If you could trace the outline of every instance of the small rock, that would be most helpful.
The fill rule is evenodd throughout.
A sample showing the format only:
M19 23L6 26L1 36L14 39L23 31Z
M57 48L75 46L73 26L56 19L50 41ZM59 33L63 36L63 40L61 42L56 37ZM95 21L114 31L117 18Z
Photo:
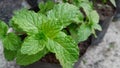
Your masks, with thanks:
M0 20L2 20L6 22L9 22L9 20L12 16L14 11L20 9L21 7L22 0L0 0Z

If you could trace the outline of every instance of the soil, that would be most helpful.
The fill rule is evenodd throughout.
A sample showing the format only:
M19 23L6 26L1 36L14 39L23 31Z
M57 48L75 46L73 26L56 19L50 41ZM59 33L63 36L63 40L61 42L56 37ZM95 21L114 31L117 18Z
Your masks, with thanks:
M104 3L100 0L98 0L94 2L94 7L97 11L100 17L100 20L104 20L109 17L112 16L113 16L114 13L116 9L115 8L109 0L107 3Z

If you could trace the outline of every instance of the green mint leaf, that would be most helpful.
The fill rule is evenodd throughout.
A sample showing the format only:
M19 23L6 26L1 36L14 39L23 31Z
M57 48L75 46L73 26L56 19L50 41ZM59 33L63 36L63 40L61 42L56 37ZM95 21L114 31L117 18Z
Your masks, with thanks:
M74 23L73 23L69 25L68 28L70 32L71 37L78 43L79 43L78 38L77 40L78 36L78 31L79 25Z
M32 55L38 53L40 51L41 51L45 48L45 44L47 41L47 40L44 34L42 33L41 33L34 35L30 36L25 39L23 44L22 45L21 49L21 53L24 54Z
M4 55L7 60L10 61L14 60L16 56L17 51L12 51L5 48L4 49Z
M102 26L101 28L100 24L93 24L92 27L93 28L97 30L102 31Z
M20 51L17 53L17 57L16 60L17 64L22 65L28 65L40 60L41 58L45 56L48 52L48 51L45 47L44 49L37 53L33 55L22 54Z
M8 29L7 23L6 25L5 22L1 21L0 21L0 39L2 39L6 36Z
M93 33L95 37L97 37L96 34L95 29L101 31L102 31L102 29L100 25L99 24L99 17L98 13L94 10L90 12L89 19L90 25L92 30L92 34Z
M91 5L91 3L87 2L83 2L78 5L81 7L82 7L87 17L89 17L90 13L93 9Z
M94 24L99 23L99 17L98 13L94 10L90 12L89 18L90 22Z
M17 35L23 35L25 32L16 24L15 24L13 20L9 20L11 21L9 23L10 27L12 27L12 28Z
M52 20L53 21L49 20L47 21L49 22L43 23L42 22L40 29L46 36L50 38L54 38L59 32L61 29L62 31L62 26L58 23L56 23L56 22Z
M77 44L73 41L71 37L67 36L63 33L59 33L61 34L57 34L59 35L55 37L57 38L52 39L54 40L50 39L48 41L48 45L47 46L48 50L56 54L57 59L59 59L60 63L63 67L64 68L72 68L74 64L78 59L79 54L79 50Z
M80 13L79 8L71 4L65 3L61 3L56 5L55 5L53 9L47 13L47 17L51 20L57 21L58 23L64 27L70 24L71 24L72 21L77 20L78 22L78 19L80 16L79 17ZM66 9L67 9L67 10L66 11Z
M66 37L67 36L64 32L60 31L56 36L55 38L60 38L58 37L62 38L60 37Z
M43 2L42 1L39 5L40 11L38 12L43 13L45 13L53 8L55 3L53 1L49 1L45 3Z
M57 34L62 28L61 24L60 26L58 22L57 24L56 21L52 20L48 20L46 16L42 14L33 12L32 11L22 10L18 11L20 12L16 12L16 14L13 18L12 20L14 25L13 26L17 27L17 26L22 29L22 30L27 32L28 35L31 35L36 34L40 32L44 32L43 33L48 35L46 36L52 37L56 35L54 34Z
M35 13L34 11L30 11L22 9L22 10L16 12L12 19L13 23L14 24L18 25L18 27L22 29L22 30L27 32L28 36L29 35L35 34L39 32L39 29L38 29L42 22L45 22L46 20L44 15Z
M79 42L87 40L88 37L92 34L92 30L90 26L88 25L85 24L87 23L84 23L79 27L78 32L78 39L77 37L78 41Z
M13 33L8 33L8 35L2 40L3 42L4 47L9 50L13 50L11 51L19 49L21 47L20 44L21 46L21 41L19 37Z

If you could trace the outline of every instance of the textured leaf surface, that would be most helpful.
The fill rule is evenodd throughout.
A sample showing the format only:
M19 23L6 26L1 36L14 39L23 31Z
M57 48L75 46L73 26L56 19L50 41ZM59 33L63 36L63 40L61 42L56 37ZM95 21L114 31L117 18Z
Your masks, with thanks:
M102 27L98 24L93 24L92 27L93 28L97 30L102 31Z
M19 49L21 45L21 41L19 37L13 33L8 33L8 34L3 40L3 44L6 49L11 50L15 50Z
M0 21L0 39L4 38L7 32L8 28L8 26L4 23L6 22Z
M4 49L4 55L7 60L10 61L14 60L16 56L17 52L18 51L14 51L8 50L5 48Z
M90 3L88 2L82 2L84 3L80 3L80 7L82 7L87 17L88 16L89 16L90 13L93 9Z
M65 27L66 26L72 23L70 22L76 20L77 20L80 14L79 8L71 4L65 3L60 3L62 4L55 5L55 6L52 10L47 13L47 17L50 19L57 21L57 22ZM67 10L66 11L66 9L67 9ZM82 15L81 14L81 16L82 16Z
M47 45L48 50L56 54L57 60L58 58L60 62L63 67L64 68L73 68L74 63L78 60L79 52L77 45L70 37L66 36L64 35L66 34L62 34L62 36L60 32L60 36L58 33L58 36L53 40L49 39L48 44L50 45Z
M20 11L15 13L15 15L12 20L14 24L15 26L15 24L19 26L18 27L22 29L22 30L27 32L29 34L34 34L39 32L39 29L38 28L40 27L41 23L46 21L45 16L41 14L38 14L32 11L24 10L25 9L21 10ZM44 19L43 20L43 18L44 18Z
M91 35L92 31L92 29L90 28L91 27L85 24L82 24L78 30L78 42L87 40L87 38Z
M23 44L22 45L21 49L21 53L24 54L32 55L38 53L38 52L43 50L45 47L45 43L47 42L46 37L42 34L38 34L40 35L34 35L26 38Z
M40 61L38 60L45 56L48 52L48 50L46 49L44 49L42 50L36 54L33 55L21 54L20 50L17 55L16 62L21 65L28 65L33 63L37 61Z
M20 10L22 11L16 12L16 14L13 18L12 20L14 25L17 26L18 24L18 28L19 27L24 31L26 31L29 35L36 34L40 32L44 32L44 34L48 35L50 37L55 36L55 34L58 34L56 33L62 29L62 26L58 24L60 23L56 23L56 21L52 20L48 20L48 18L46 16L39 13L37 13L30 11L24 10Z
M41 30L47 37L52 38L53 38L60 32L58 31L62 30L62 26L58 24L60 23L56 23L55 21L48 20L50 21L46 23L42 23L40 31Z
M91 10L89 17L89 21L91 25L90 24L92 31L92 32L96 37L96 33L95 30L97 30L101 31L102 29L99 23L99 17L98 13L94 10L92 12Z
M79 21L79 17L81 20L82 16L80 13L79 8L76 7L76 6L66 3L56 4L55 6L52 10L48 11L46 15L43 15L39 13L31 12L33 11L22 10L16 13L12 20L15 25L19 25L17 26L22 29L22 30L27 32L28 36L24 41L21 48L20 53L18 53L17 58L17 63L21 65L27 65L32 63L38 60L46 54L44 50L47 50L45 49L47 46L48 51L55 53L57 58L60 62L63 67L64 68L72 68L74 64L78 59L79 54L79 50L77 45L72 39L72 38L61 32L60 31L65 27L72 23L72 21L80 22Z
M98 13L94 10L95 11L91 11L89 17L90 22L94 24L100 23L99 22L99 17Z
M55 3L51 1L49 1L45 3L43 2L42 1L39 5L40 11L38 12L42 13L45 13L53 8Z

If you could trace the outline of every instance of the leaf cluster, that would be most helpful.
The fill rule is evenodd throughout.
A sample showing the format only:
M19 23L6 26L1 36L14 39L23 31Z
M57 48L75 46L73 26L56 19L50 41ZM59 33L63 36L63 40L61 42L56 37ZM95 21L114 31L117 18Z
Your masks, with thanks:
M51 52L51 53L55 53L56 58L58 59L63 68L73 68L74 63L77 62L77 61L79 57L79 49L77 45L80 42L85 40L92 34L94 34L96 37L95 32L95 30L102 30L99 24L98 25L99 19L99 17L97 13L92 7L92 3L86 0L75 0L70 2L73 4L71 4L67 3L67 1L63 3L55 3L48 1L50 2L44 3L40 3L39 5L40 11L36 13L37 12L26 10L28 9L22 9L18 11L15 12L13 17L10 21L10 24L14 31L12 32L8 32L9 28L3 21L0 21L0 39L2 40L4 48L4 52L5 58L9 61L16 59L16 62L21 65L28 65L33 63L39 60L43 57L48 53ZM24 35L25 33L26 35L23 40L20 35ZM84 12L80 11L80 8L82 8ZM68 30L65 29L67 28ZM85 16L84 14L85 12Z

